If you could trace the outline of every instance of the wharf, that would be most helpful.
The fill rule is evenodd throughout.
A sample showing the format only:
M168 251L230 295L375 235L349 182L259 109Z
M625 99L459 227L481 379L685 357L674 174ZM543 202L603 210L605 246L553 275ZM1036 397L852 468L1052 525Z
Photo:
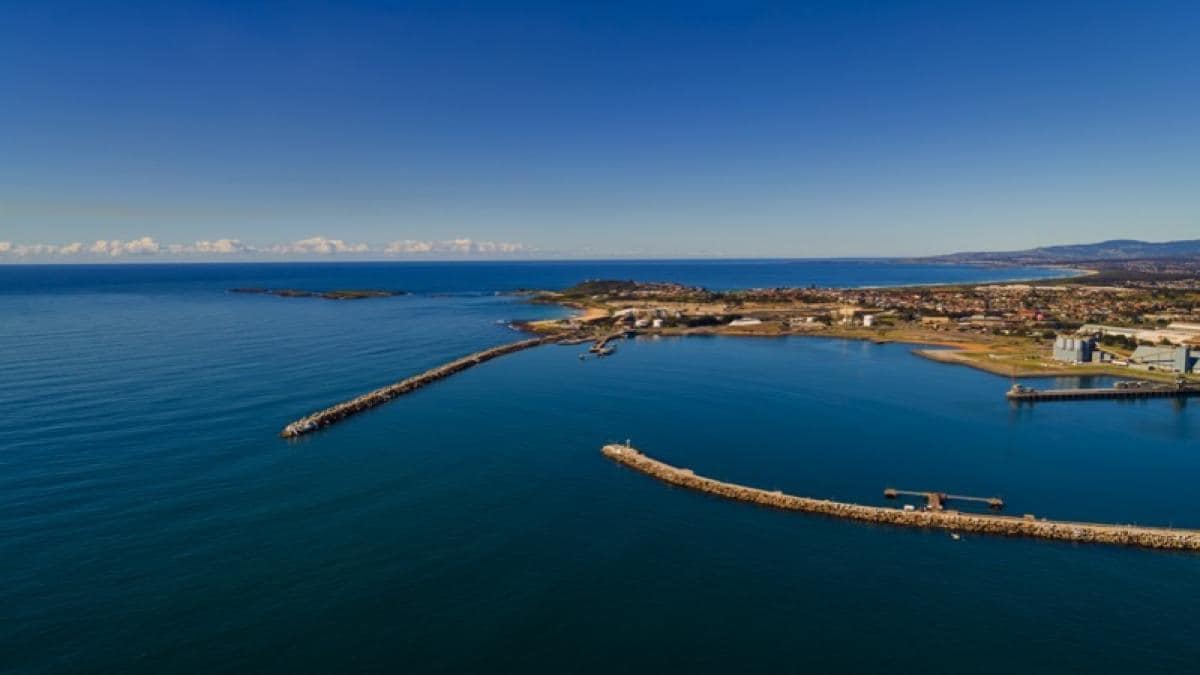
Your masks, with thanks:
M946 503L952 501L961 501L981 503L994 510L1002 510L1005 505L1004 499L997 497L984 497L950 494L942 492L901 490L893 488L886 488L883 495L889 499L895 499L906 496L911 497L919 497L926 500L928 510L943 510Z
M728 499L774 508L818 514L831 517L898 526L1006 536L1038 538L1081 543L1106 544L1155 549L1200 551L1200 531L1128 525L1041 520L1028 516L1021 517L968 513L951 510L908 510L864 505L796 496L721 481L697 475L689 469L675 467L649 457L628 445L608 444L601 451L606 457L663 482Z
M633 331L626 330L622 330L602 336L597 339L589 350L594 353L603 353L608 348L608 343L614 340L626 338L633 334Z
M397 397L411 392L444 378L492 359L553 341L555 337L540 337L506 344L477 352L431 369L412 377L372 391L347 401L342 402L291 422L279 433L282 438L294 438L330 425L355 414L387 402Z
M1007 399L1014 401L1052 401L1104 399L1182 398L1200 395L1200 386L1192 385L1181 385L1151 384L1147 383L1139 386L1119 386L1108 388L1085 388L1040 390L1015 384L1006 394Z

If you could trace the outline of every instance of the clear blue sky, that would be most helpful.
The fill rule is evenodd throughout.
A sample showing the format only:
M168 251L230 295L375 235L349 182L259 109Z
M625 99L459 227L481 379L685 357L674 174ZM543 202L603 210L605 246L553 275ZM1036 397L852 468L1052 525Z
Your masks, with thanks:
M1133 237L1156 240L1200 237L1200 5L1191 1L972 2L704 2L354 2L209 3L9 2L0 6L0 240L25 245L152 237L156 245L228 238L263 247L319 236L377 249L392 241L434 242L458 238L523 244L547 255L633 255L816 256L917 254Z

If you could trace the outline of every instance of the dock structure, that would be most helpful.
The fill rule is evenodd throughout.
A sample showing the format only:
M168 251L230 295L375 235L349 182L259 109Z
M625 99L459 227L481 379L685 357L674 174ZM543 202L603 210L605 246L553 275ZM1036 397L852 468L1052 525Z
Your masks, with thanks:
M616 332L604 335L598 338L590 348L589 351L593 353L605 355L612 352L608 344L609 342L627 337L631 332L627 330L622 330ZM604 350L610 350L607 352Z
M541 345L557 339L553 337L538 337L489 348L452 361L390 385L379 388L350 400L342 402L291 422L279 433L282 438L293 438L315 431L358 413L382 404L449 376L495 358Z
M1000 510L1004 508L1005 503L1003 499L996 497L983 497L949 494L943 492L900 490L893 488L886 488L883 495L889 499L895 499L902 496L920 497L926 500L926 507L931 510L943 510L946 503L951 501L983 503L993 510Z
M1200 551L1200 530L1192 530L1037 519L1030 515L1017 517L933 509L911 510L873 506L803 497L725 482L697 475L692 470L675 467L649 457L627 444L608 444L601 449L608 458L663 482L732 500L780 509L804 512L858 521L906 527L947 530L953 533L968 532L991 535L1037 538L1082 543L1119 545L1153 549Z
M1170 398L1182 398L1200 395L1200 385L1180 384L1158 384L1146 382L1127 383L1121 382L1117 386L1102 388L1084 388L1040 390L1018 384L1014 385L1005 395L1011 401L1029 402L1078 400Z

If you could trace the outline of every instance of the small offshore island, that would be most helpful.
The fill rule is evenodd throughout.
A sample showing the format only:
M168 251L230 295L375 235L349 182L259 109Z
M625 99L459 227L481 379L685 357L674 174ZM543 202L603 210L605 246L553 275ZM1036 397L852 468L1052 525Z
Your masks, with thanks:
M229 293L269 295L286 298L316 298L332 300L354 300L400 296L409 294L404 291L369 289L352 289L321 291L315 291L287 288L279 289L252 287L229 288Z

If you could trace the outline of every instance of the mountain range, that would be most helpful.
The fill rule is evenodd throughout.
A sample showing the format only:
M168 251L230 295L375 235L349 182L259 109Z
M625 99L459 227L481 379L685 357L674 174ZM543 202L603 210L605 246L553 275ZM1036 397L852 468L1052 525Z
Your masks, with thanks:
M1159 242L1150 242L1128 239L1120 239L1088 244L1046 246L1016 251L990 252L962 252L924 258L925 261L1022 264L1033 263L1069 263L1099 261L1110 261L1114 262L1135 260L1200 258L1200 239Z

